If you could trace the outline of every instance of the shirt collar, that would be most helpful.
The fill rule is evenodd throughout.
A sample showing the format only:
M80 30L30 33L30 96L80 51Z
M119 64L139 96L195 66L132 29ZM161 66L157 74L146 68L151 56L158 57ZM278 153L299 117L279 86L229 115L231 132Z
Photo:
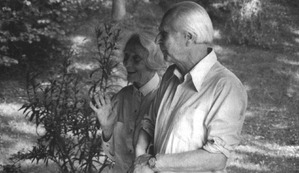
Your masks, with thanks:
M217 57L216 54L212 48L210 52L210 53L194 66L185 76L185 77L189 75L191 76L193 83L197 91L199 91L199 90L204 79L204 78L211 68L217 61ZM183 81L183 77L184 77L177 68L175 68L173 74L178 77L179 80Z
M144 95L142 96L145 96L153 90L157 88L159 84L160 80L160 79L157 73L155 73L155 75L144 85L140 88L139 87L139 91Z

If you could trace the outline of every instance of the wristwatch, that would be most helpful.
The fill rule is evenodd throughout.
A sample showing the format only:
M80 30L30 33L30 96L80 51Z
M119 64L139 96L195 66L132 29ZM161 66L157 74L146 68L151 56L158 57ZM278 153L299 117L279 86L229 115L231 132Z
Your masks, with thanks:
M157 160L155 156L151 156L147 163L149 167L150 168L155 171L156 171L156 162Z

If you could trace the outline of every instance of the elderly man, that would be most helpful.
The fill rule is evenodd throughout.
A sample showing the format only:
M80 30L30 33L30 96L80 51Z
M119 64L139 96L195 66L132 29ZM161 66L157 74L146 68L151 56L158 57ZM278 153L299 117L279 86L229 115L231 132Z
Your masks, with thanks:
M206 11L199 5L193 2L182 2L176 4L165 13L159 28L160 32L157 37L158 42L166 60L175 64L168 68L164 75L160 86L147 114L144 118L136 147L135 173L158 172L225 172L226 162L235 146L239 144L240 140L240 135L244 120L244 114L247 104L247 94L242 84L234 74L217 61L217 57L214 51L210 46L213 39L213 28L212 23ZM144 154L151 138L154 138L154 155Z

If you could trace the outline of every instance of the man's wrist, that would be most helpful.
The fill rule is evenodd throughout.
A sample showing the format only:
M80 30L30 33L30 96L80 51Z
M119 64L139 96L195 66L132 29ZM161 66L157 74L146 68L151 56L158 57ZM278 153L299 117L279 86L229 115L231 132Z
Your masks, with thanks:
M156 156L151 156L153 157L150 157L147 163L147 164L151 170L152 169L154 172L158 172L158 170L156 166L157 158Z

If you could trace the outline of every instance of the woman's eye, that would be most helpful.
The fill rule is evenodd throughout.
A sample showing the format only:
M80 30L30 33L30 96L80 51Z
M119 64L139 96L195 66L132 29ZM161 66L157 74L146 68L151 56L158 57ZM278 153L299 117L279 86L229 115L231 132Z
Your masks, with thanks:
M133 58L135 63L139 63L142 59L140 56L136 55L134 55Z
M124 62L128 60L129 56L130 55L126 54L124 56L123 62L124 60Z

